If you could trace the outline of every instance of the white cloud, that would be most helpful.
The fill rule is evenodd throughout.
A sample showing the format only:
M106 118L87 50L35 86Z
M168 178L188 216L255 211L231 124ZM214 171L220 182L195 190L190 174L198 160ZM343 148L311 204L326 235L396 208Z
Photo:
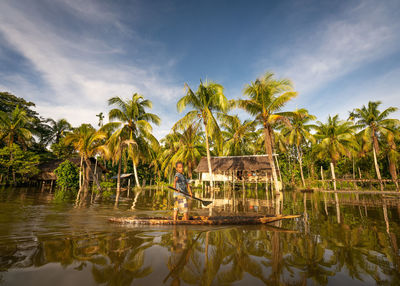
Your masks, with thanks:
M332 113L331 110L339 110L342 106L334 107L341 98L345 99L345 94L335 91L329 96L320 97L320 93L329 90L329 85L344 78L353 76L361 71L366 66L387 57L400 50L400 24L395 14L400 8L398 2L382 1L363 1L353 8L350 4L342 14L337 14L319 23L316 28L300 35L293 45L277 52L275 60L280 62L273 69L279 76L291 78L300 96L289 106L293 107L299 105L320 111L320 107L327 113ZM356 93L349 95L355 106L366 103L362 95L369 91L358 87L352 90ZM389 101L391 96L381 93L377 93L371 99L376 100ZM396 88L400 87L399 83L391 82Z
M79 31L71 31L57 24L52 23L38 11L27 9L21 9L12 1L1 1L0 6L0 32L7 43L26 58L32 64L32 70L44 80L46 93L36 91L36 84L20 78L9 78L6 84L0 85L4 89L12 90L18 96L22 96L35 102L38 110L42 116L56 118L67 118L72 124L77 125L84 122L97 123L96 114L107 109L106 103L108 98L115 96L128 97L134 92L139 92L154 102L155 109L161 110L158 105L174 103L176 98L182 94L182 88L173 83L173 79L160 76L164 62L160 66L146 65L145 67L128 63L122 63L118 57L120 53L129 58L129 51L125 50L123 37L129 32L111 12L105 11L93 1L84 1L76 5L69 1L58 1L59 9L70 9L84 17L86 24L109 28L114 25L117 31L122 31L122 38L108 44L107 39L101 39L101 35L91 35L87 33L82 36ZM164 64L170 68L174 60L170 59ZM26 93L30 86L33 92ZM147 41L144 45L152 45ZM139 37L133 40L140 41Z

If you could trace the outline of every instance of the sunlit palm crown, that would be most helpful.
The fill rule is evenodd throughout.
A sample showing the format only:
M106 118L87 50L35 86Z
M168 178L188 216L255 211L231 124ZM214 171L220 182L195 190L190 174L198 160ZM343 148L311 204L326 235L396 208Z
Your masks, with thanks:
M282 79L278 80L274 79L274 73L268 72L263 76L245 87L244 94L250 99L240 100L238 102L238 106L242 108L254 116L257 121L262 124L272 124L280 120L286 120L286 117L291 113L283 112L279 112L285 104L293 98L297 96L297 92L293 91L291 82L287 79Z
M135 93L130 100L124 100L119 97L114 97L109 99L108 103L113 106L117 106L117 108L113 108L109 113L109 119L111 122L105 125L102 129L112 134L108 140L110 148L114 150L110 152L117 154L117 158L121 156L121 152L123 152L124 146L128 146L129 156L137 161L141 156L147 157L151 148L155 149L158 148L158 141L152 134L152 128L151 123L158 125L160 124L160 118L154 114L146 112L146 108L152 108L152 103L150 100L144 99L142 95Z
M79 153L86 159L87 159L95 155L102 150L103 146L103 142L106 137L105 133L101 131L98 131L89 124L82 124L81 126L73 130L73 132L68 134L65 139L65 144L72 144Z
M206 82L204 83L201 81L197 91L193 92L191 88L186 84L185 86L187 91L185 96L180 99L177 104L177 108L179 112L183 111L186 107L190 107L194 110L188 112L186 115L173 126L173 130L183 129L199 120L203 120L203 122L206 126L209 136L217 135L219 132L219 127L213 112L226 112L230 106L230 102L226 98L224 94L222 85L212 82Z
M392 141L396 133L396 128L400 125L400 121L397 119L388 119L389 115L398 109L394 107L390 107L386 109L381 113L378 108L381 103L380 101L372 102L370 101L367 106L360 108L354 109L351 113L350 111L349 119L356 120L356 124L358 128L362 129L361 132L363 140L368 143L368 145L374 144L378 153L379 150L379 146L378 142L379 136L383 136L390 141Z
M341 156L350 156L353 150L357 148L356 143L354 139L354 132L356 128L351 122L339 120L338 114L333 117L329 116L327 123L323 123L318 121L316 126L314 126L316 132L315 137L318 141L318 144L316 146L316 151L319 158L323 158L325 156L329 156L333 163L340 159Z

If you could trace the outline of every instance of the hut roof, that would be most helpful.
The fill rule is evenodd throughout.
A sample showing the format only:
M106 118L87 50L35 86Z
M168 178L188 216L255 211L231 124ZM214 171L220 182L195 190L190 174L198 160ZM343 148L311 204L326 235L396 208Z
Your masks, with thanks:
M252 171L250 172L259 171L270 171L271 169L268 158L268 155L248 155L246 156L231 156L215 157L211 157L211 165L213 173L217 173L233 171ZM199 173L208 173L208 167L207 158L203 157L200 161L195 171Z
M127 178L133 175L133 173L124 173L126 174L121 174L120 177L121 179L126 178ZM116 176L111 177L111 179L117 179L118 177L118 175L114 175Z
M56 180L57 178L54 172L54 171L61 163L65 161L64 159L55 159L43 163L38 166L38 167L40 171L38 175L37 176L38 179L43 180ZM67 160L79 167L81 159L78 157L73 157L68 159ZM106 173L107 169L99 162L98 161L97 165L99 169L100 169L102 173ZM95 158L90 158L92 170L93 170L96 160Z

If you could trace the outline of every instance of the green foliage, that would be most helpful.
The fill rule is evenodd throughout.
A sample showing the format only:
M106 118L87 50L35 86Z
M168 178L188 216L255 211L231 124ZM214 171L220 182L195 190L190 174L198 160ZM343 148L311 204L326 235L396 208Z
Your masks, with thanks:
M116 183L114 182L105 181L100 183L101 188L106 189L114 188L116 185Z
M5 175L8 181L11 181L13 172L15 174L16 178L19 182L26 182L40 171L37 167L39 163L39 156L33 153L34 152L24 151L16 144L12 144L12 147L5 147L0 150L0 173Z
M69 158L73 155L74 149L72 145L70 143L69 145L64 142L64 138L62 138L58 143L54 143L51 145L51 149L53 153L54 156L59 159L65 159Z
M79 170L77 166L76 166L68 160L65 161L59 165L57 169L55 169L55 173L57 176L57 185L63 190L74 190L78 188L79 186Z

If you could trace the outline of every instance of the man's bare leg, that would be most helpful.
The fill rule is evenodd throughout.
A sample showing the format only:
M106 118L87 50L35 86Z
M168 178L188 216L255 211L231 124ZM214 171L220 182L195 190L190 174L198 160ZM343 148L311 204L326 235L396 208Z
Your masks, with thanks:
M175 221L177 220L178 212L179 211L174 211L173 218L174 222Z
M189 218L188 213L184 213L183 218L183 220L189 220Z

